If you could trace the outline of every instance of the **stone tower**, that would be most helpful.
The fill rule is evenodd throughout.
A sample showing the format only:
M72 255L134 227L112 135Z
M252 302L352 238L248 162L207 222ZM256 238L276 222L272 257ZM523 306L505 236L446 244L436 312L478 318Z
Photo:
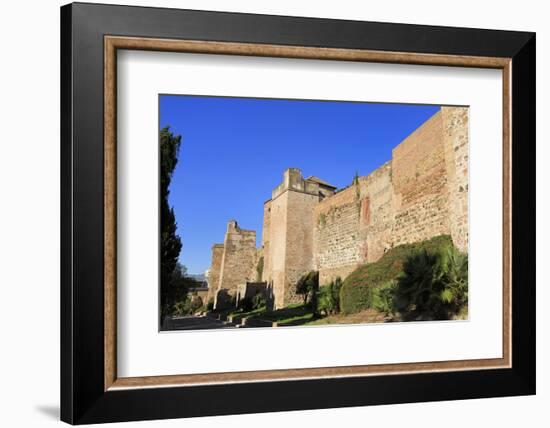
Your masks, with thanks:
M212 249L211 266L210 266L207 280L208 284L208 291L207 302L215 298L215 293L217 290L220 282L221 266L224 250L224 244L213 244Z
M272 290L275 308L279 308L301 299L295 295L293 286L303 274L313 269L313 210L320 200L333 194L336 188L316 177L303 178L300 170L296 168L289 168L284 173L283 182L272 191L272 197L264 205L264 227L262 239L262 255L264 259L264 268L262 278Z
M210 277L214 282L217 278L217 285L212 283L214 295L214 306L218 307L218 294L222 289L228 296L235 296L239 285L255 279L254 277L257 253L256 244L256 231L241 229L235 220L230 220L227 225L227 228L223 244L215 244L212 249L213 256L210 271Z

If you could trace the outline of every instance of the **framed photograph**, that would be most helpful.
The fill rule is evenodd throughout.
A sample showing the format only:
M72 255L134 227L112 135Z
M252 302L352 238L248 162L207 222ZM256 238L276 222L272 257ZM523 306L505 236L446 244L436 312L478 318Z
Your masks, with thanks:
M533 33L75 3L61 8L61 215L61 420L78 424L535 394L535 37Z

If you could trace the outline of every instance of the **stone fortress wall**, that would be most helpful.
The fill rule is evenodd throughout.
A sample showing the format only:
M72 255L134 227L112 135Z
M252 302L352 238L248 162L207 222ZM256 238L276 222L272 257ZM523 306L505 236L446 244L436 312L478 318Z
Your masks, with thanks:
M212 249L213 257L208 279L209 283L209 288L213 288L215 304L217 303L218 293L219 290L226 290L229 295L235 295L240 284L255 280L255 269L257 261L256 236L256 232L252 230L245 230L240 228L235 220L230 220L227 225L224 242L223 244L215 244Z
M316 177L303 178L299 169L289 168L284 173L283 182L273 190L271 198L264 203L264 214L261 247L255 248L255 232L240 229L235 221L229 221L224 243L213 246L209 282L213 294L225 289L234 296L238 287L249 282L263 282L271 294L275 308L279 308L300 300L293 292L295 283L303 274L311 270L319 270L321 286L338 277L343 279L359 265L377 260L388 250L397 245L419 241L443 234L450 234L454 243L461 251L467 251L468 243L468 109L464 107L442 107L438 112L392 150L392 159L367 176L356 177L351 185L339 191L333 186ZM258 263L264 265L259 273Z

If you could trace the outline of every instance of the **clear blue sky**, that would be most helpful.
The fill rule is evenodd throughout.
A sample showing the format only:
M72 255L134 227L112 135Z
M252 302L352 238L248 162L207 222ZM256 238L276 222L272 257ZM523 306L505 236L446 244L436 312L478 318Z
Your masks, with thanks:
M391 150L419 126L439 110L440 106L314 101L160 95L160 127L170 126L173 133L183 136L178 160L170 188L170 202L174 209L183 246L179 261L187 267L189 273L202 273L210 266L211 244L223 242L227 221L234 218L242 228L256 230L258 243L260 242L264 201L270 198L271 192L282 180L284 170L289 167L300 168L305 177L315 175L339 188L349 185L356 171L361 175L366 175L391 159Z

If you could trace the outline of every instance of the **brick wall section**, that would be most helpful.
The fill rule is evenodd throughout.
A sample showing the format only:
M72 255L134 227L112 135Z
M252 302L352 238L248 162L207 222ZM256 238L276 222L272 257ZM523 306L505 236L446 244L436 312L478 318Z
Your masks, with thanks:
M318 202L320 196L290 189L287 189L271 201L269 251L264 253L264 279L273 290L275 308L278 308L301 299L295 295L293 286L300 276L312 268L313 251L312 246L313 239L312 234L313 230L311 213Z
M251 230L245 230L238 227L237 222L232 220L228 224L224 242L224 249L221 263L218 289L226 289L231 294L235 294L238 286L247 281L252 281L256 278L252 276L255 271L255 264L257 254L256 245L256 232Z
M287 196L287 208L288 212L287 216L286 233L287 238L285 256L285 269L284 282L281 284L273 283L274 290L277 290L281 285L284 286L284 301L275 297L275 307L283 306L289 303L295 303L301 301L301 296L296 295L294 286L301 276L305 273L313 269L313 224L312 211L319 201L319 196L299 191L290 190L286 192Z
M467 251L468 231L468 108L444 107L391 151L393 159L367 176L361 177L351 186L320 202L314 209L314 266L320 273L320 284L325 285L337 276L344 278L359 264L378 260L388 249L401 244L415 242L443 234L450 234L456 246L463 251Z
M286 226L288 209L287 208L288 192L284 192L271 201L271 209L270 214L271 218L270 225L270 235L269 252L264 257L264 264L267 259L268 270L264 270L264 279L273 290L274 300L279 303L284 300L285 267L286 253L287 230Z
M204 304L206 305L208 301L207 299L210 297L208 297L210 294L210 290L201 290L199 291L194 291L190 294L200 297L203 303Z
M455 245L462 251L467 251L469 234L468 223L468 185L469 181L468 170L469 149L468 140L469 129L468 116L468 108L453 108L443 107L441 111L443 123L443 134L447 167L449 198L450 229L452 238Z
M269 231L263 231L263 237L262 254L264 258L264 269L263 280L273 292L275 308L279 308L291 303L300 301L301 297L295 295L294 285L302 275L313 268L313 222L312 213L314 208L323 197L332 195L335 190L332 186L320 183L314 179L304 179L299 168L289 168L284 173L282 183L272 191L272 199L264 204L264 228L267 224Z
M207 280L208 284L208 292L207 301L214 297L214 295L218 288L221 271L221 265L223 256L224 248L224 244L214 244L212 247L212 253L211 264Z
M406 243L421 241L437 235L449 233L448 193L445 154L443 138L442 112L438 112L396 147L392 152L392 179L394 195L394 222L392 230L392 242L394 246Z
M347 276L362 260L360 248L359 224L361 211L361 202L359 196L359 186L355 184L323 200L314 207L313 214L314 240L314 268L320 272L320 284L325 285L338 276Z
M257 282L261 280L258 279L258 270L257 268L260 256L264 255L263 254L261 247L259 248L255 248L253 253L252 254L252 263L250 264L250 268L249 272L247 276L249 279L249 281Z
M393 224L393 192L391 178L391 163L388 162L366 177L360 177L356 183L330 197L320 202L314 209L314 258L315 268L320 274L320 285L326 285L337 277L344 278L360 264L377 260L391 245L391 228Z
M263 257L263 261L264 265L263 269L262 278L257 278L257 280L264 281L268 281L268 275L271 270L270 258L269 256L270 252L271 226L271 200L264 203L263 223L262 230L262 240L261 244L259 257Z
M387 249L391 247L392 239L391 228L393 224L393 197L392 174L392 164L388 162L367 176L359 178L359 183L361 207L361 215L359 225L359 231L358 235L360 239L359 245L361 256L361 262L371 262L379 259Z

